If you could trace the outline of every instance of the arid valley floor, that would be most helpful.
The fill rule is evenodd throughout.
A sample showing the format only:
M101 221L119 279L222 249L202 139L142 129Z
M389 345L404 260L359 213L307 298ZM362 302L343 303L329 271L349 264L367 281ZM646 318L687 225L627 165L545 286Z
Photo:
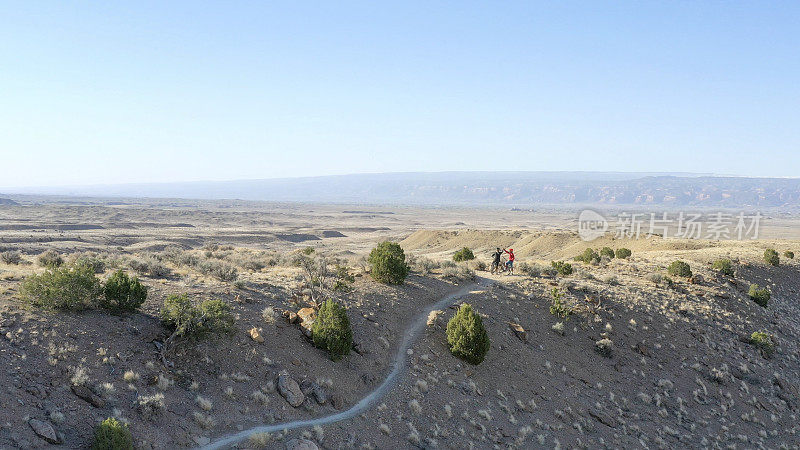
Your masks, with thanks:
M169 449L211 446L220 438L258 426L318 418L348 410L381 385L414 318L455 291L464 293L426 316L428 322L404 355L405 370L384 396L350 419L318 426L254 434L234 445L242 448L800 448L800 262L783 256L785 251L800 253L800 218L773 213L764 222L763 240L725 241L662 239L616 240L609 235L587 244L576 233L577 210L538 209L532 210L404 207L177 200L95 199L20 197L17 205L0 205L0 252L20 252L21 261L0 265L0 448L89 448L95 424L110 416L130 424L137 449ZM57 312L36 309L18 299L24 277L43 272L38 256L52 249L67 262L83 259L99 262L97 276L103 279L119 268L138 276L150 290L141 312L116 316L101 311ZM347 307L354 338L353 352L336 362L311 344L292 315L308 305L308 280L292 258L308 248L345 268L355 281L330 295ZM180 345L165 361L157 350L168 334L157 317L165 296L180 292L199 299L220 299L230 305L236 317L234 332ZM468 302L481 314L492 344L485 362L474 367L449 354L444 328L461 302ZM386 239L400 243L409 259L411 273L402 286L383 285L370 278L365 258L373 246ZM518 261L530 267L513 275L492 275L479 267L496 247L516 248ZM587 248L631 248L632 257L585 264L572 259ZM276 388L281 374L295 380L304 393L294 408ZM550 314L552 289L562 292L573 313L567 320ZM693 278L667 277L666 267L677 258L691 264ZM773 293L766 309L749 298L748 290L754 282ZM774 354L751 344L750 335L759 330L773 336ZM452 265L452 254L463 247L474 249L477 260ZM566 277L549 270L552 260L569 261L576 270ZM722 275L711 267L717 259L731 259L735 275ZM766 265L762 256L768 247L781 253L779 266ZM52 443L35 432L32 422L53 433Z

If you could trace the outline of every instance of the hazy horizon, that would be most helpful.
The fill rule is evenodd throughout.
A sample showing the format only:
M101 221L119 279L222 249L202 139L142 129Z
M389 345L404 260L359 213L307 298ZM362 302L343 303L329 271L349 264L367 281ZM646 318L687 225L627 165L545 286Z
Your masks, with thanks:
M800 202L800 178L761 178L716 176L708 174L595 172L532 172L506 171L450 172L417 172L239 180L156 183L133 183L52 187L28 187L0 189L0 193L11 194L52 195L70 197L131 198L166 198L215 200L230 199L264 201L436 205L505 205L588 204L607 205L611 204L720 207L775 207L793 211Z

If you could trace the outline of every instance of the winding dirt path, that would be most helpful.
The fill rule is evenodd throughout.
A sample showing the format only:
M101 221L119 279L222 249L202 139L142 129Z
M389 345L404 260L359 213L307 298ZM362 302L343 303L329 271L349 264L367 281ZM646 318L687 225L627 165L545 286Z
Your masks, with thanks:
M384 381L373 391L364 397L357 403L348 409L334 414L311 419L256 426L245 430L224 436L205 446L200 448L204 450L223 449L242 441L257 433L268 433L315 426L329 424L349 419L365 411L384 396L393 388L405 371L407 351L425 328L428 315L431 311L448 307L457 299L466 295L477 288L487 288L493 281L486 278L478 277L476 282L467 285L441 299L427 308L414 318L404 334L403 339L396 352L391 371Z

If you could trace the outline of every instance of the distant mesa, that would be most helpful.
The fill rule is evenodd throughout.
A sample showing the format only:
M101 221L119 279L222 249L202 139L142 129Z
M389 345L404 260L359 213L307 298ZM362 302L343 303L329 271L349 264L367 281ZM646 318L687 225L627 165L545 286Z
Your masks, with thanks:
M346 210L341 212L348 214L374 214L389 215L394 214L394 212L380 211L357 210Z
M278 234L276 238L287 241L296 243L301 242L316 240L322 240L318 236L310 234L301 234Z
M0 206L14 206L19 205L19 203L10 199L4 198L0 198Z
M333 238L346 237L346 235L338 231L334 230L326 230L322 232L322 236L325 238Z

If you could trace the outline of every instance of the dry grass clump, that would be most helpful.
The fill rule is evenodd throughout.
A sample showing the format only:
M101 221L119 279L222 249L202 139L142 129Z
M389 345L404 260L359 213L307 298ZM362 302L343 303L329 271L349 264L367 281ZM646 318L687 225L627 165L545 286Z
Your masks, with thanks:
M49 268L61 266L64 262L63 258L55 251L51 249L44 252L38 256L37 261L38 264L43 267L49 267Z
M595 342L595 350L601 355L606 357L610 357L613 349L613 343L609 338L604 338Z
M171 270L167 267L157 258L151 255L148 255L142 258L133 258L128 262L129 267L140 275L147 276L154 278L166 278L171 274Z
M475 277L475 271L471 269L465 265L461 265L456 267L448 267L443 269L442 274L443 277L458 280L458 281L473 280Z
M74 386L83 386L88 384L89 378L85 368L81 366L78 366L72 369L71 374L70 383Z
M269 403L269 397L261 390L256 390L251 394L251 398L256 402L264 406L268 405Z
M204 414L199 411L193 411L192 416L194 420L201 428L205 429L209 429L213 427L216 423L215 419L209 414Z
M211 276L220 281L227 282L235 282L238 278L238 272L235 266L219 261L205 261L200 263L199 268L200 272L206 275Z
M6 264L13 265L18 265L22 260L21 253L18 251L5 251L0 254L0 261Z
M269 433L256 433L251 435L248 439L248 445L254 449L262 449L268 446L272 439L272 435Z
M124 372L123 376L123 380L128 383L132 383L136 382L140 380L140 375L132 370L128 370Z
M271 324L275 322L277 316L274 307L270 306L268 306L263 309L261 313L262 320L267 324Z
M195 397L195 401L200 408L205 411L209 411L211 410L213 406L213 402L209 399L201 396L202 395L198 395Z
M138 412L145 418L150 418L163 412L165 408L164 399L164 394L159 392L152 395L144 396L139 396L136 401L136 407Z

